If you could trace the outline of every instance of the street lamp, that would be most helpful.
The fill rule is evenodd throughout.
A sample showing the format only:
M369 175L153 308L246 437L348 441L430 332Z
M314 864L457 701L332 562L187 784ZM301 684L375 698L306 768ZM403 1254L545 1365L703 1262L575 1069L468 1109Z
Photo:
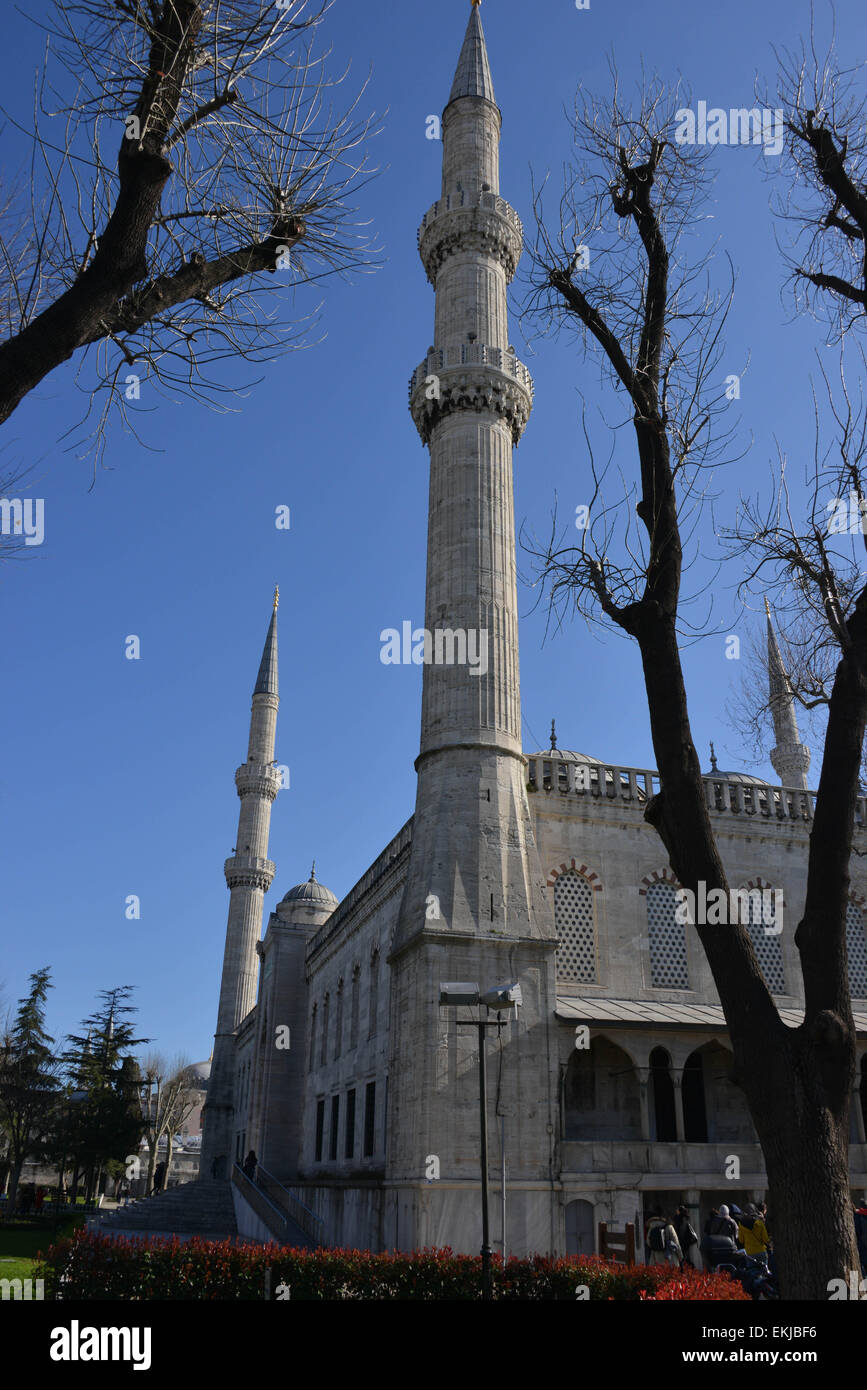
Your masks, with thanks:
M480 1147L482 1206L482 1287L484 1300L492 1300L492 1253L489 1230L486 1079L485 1028L494 1026L499 1030L505 1025L498 1015L505 1010L516 1008L522 1003L521 986L517 983L495 987L482 993L477 984L465 982L440 983L439 1006L483 1005L489 1010L497 1010L497 1020L484 1019L456 1020L456 1025L478 1028L479 1068Z

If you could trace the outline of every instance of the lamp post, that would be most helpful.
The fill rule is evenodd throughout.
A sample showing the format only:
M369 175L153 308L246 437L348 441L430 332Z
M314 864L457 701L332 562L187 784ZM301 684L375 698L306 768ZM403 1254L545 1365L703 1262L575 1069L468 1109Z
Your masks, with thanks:
M482 1300L490 1301L493 1297L492 1272L492 1254L489 1225L487 1121L487 1097L485 1028L495 1027L499 1030L506 1025L499 1014L506 1009L516 1009L522 1002L521 987L518 983L496 987L481 994L477 984L462 982L440 984L439 1002L441 1006L484 1005L489 1012L495 1008L498 1017L493 1021L482 1017L466 1020L456 1019L457 1026L476 1027L478 1034L479 1063L480 1151L482 1207Z

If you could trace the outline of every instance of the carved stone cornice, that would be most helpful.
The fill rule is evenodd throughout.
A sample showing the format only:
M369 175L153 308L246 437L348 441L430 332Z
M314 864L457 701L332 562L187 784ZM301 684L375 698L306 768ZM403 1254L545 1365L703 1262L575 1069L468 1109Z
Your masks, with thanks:
M230 889L240 885L260 889L264 892L268 890L276 872L276 866L273 861L255 856L245 854L232 856L225 861L224 872L227 884Z
M448 257L457 252L469 251L497 258L503 267L508 283L513 279L523 248L523 237L520 222L508 205L504 204L506 211L486 206L469 206L444 209L422 227L419 233L419 253L430 282L435 288L438 271Z
M428 371L430 358L417 369L411 382L410 411L423 443L428 444L438 423L447 416L457 411L489 412L501 418L510 428L513 442L517 444L526 426L532 407L532 390L517 374L481 363L465 363ZM523 364L516 364L528 376Z
M259 763L245 763L236 770L235 783L239 797L254 795L264 797L273 802L282 784L282 774L272 766Z

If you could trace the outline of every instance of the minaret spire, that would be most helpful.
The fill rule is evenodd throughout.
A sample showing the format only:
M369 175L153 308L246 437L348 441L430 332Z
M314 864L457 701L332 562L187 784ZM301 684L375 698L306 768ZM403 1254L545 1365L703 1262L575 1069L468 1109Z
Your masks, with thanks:
M479 8L480 0L472 0L473 4L450 96L450 102L460 97L467 96L481 97L496 105L489 62Z
M769 683L769 703L774 723L776 746L770 753L770 760L783 786L807 790L807 773L810 762L810 749L801 743L795 711L795 703L790 681L782 660L774 629L768 601L765 597L767 625L767 659Z
M201 1178L228 1177L236 1144L233 1132L234 1059L234 1032L255 1004L258 969L256 947L261 931L264 896L273 879L276 865L267 857L271 808L282 781L274 763L276 720L279 703L277 657L277 591L253 695L247 761L236 770L235 783L241 801L235 852L225 862L224 871L230 897L217 1025L204 1119L200 1172Z

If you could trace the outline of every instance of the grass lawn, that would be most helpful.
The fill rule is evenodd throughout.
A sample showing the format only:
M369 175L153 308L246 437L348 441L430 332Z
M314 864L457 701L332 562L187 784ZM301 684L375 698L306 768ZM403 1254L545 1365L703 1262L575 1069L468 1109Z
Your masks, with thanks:
M66 1234L74 1224L82 1224L81 1219L69 1218L56 1221L47 1220L43 1221L6 1223L0 1224L0 1261L10 1257L18 1259L34 1259L39 1250L46 1251L50 1245L55 1243L60 1234Z
M63 1216L56 1220L44 1219L21 1220L13 1223L0 1223L0 1279L27 1279L36 1277L37 1252L44 1252L61 1237L70 1234L75 1227L84 1224L84 1216Z
M35 1269L36 1263L35 1259L18 1258L16 1259L0 1256L0 1279L25 1279L35 1277Z

